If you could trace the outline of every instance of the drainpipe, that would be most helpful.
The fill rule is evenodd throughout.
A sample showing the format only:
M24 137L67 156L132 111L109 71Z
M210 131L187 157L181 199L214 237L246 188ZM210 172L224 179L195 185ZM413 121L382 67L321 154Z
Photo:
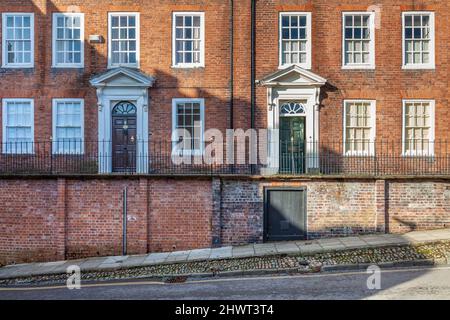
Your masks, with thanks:
M232 129L234 128L234 0L230 0L230 121L229 128Z
M126 256L127 254L127 222L128 216L127 212L128 208L127 201L128 194L127 196L128 191L126 186L123 192L123 235L122 242L123 240L122 247L122 256Z
M255 58L256 50L256 0L251 0L251 129L255 129L255 113L256 91L255 83L256 79L256 56ZM253 175L255 172L255 166L253 163L251 166L251 174Z

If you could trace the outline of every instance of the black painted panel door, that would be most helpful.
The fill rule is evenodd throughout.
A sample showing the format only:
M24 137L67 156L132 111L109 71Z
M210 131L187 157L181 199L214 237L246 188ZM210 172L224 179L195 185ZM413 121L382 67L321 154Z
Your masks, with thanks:
M120 116L113 116L112 149L112 157L113 172L136 172L136 116Z

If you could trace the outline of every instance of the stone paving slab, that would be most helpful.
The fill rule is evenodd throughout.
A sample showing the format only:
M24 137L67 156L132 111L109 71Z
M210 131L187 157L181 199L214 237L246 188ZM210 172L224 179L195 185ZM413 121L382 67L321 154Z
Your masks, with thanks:
M170 254L171 253L154 253L147 255L147 256L144 260L143 264L141 265L152 265L164 263Z
M232 257L232 247L230 246L228 247L226 247L214 249L211 250L211 254L209 258L210 259L227 259Z
M301 246L299 247L302 254L306 254L319 253L324 251L324 249L319 244L315 243L315 244Z
M165 261L165 263L176 262L180 262L187 261L187 259L190 253L190 251L177 251L179 252L174 252L170 253Z
M220 259L241 258L281 254L311 254L337 250L358 249L379 246L413 244L434 241L450 240L450 229L412 232L404 235L390 234L382 234L300 241L257 244L251 244L242 246L226 247L211 249L211 248L183 251L120 257L122 256L83 259L42 263L35 263L5 266L0 269L0 279L56 273L65 273L68 267L72 265L79 265L82 271L90 271L143 266L171 263Z
M254 244L250 244L252 245L248 245L233 247L232 250L232 257L236 258L247 257L253 257L255 254Z
M134 267L142 265L142 264L147 257L147 255L141 255L137 256L130 256L129 258L122 262L122 267Z
M208 248L209 249L202 249L192 250L189 255L187 259L189 261L194 261L205 260L209 258L211 254L212 249Z
M289 242L285 242L287 243L277 243L275 244L276 250L279 253L300 253L300 249L295 243Z

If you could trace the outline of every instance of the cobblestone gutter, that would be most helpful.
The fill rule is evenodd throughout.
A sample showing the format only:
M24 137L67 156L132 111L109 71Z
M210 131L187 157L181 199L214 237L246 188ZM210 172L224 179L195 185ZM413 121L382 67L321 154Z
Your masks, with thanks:
M276 272L281 271L302 273L319 272L326 267L344 265L378 264L429 260L436 263L450 263L450 241L442 241L438 242L416 245L411 245L360 249L305 255L280 255L235 259L205 261L170 264L124 269L82 273L82 281L104 281L126 279L158 278L170 281L174 277L211 276L239 274L252 274ZM67 273L58 275L38 276L23 278L0 280L0 286L23 285L50 283L64 283L67 279Z

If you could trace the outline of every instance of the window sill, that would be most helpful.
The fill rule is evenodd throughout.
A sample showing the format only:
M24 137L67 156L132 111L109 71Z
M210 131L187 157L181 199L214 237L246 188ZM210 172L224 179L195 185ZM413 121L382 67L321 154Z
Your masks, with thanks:
M405 158L430 158L431 160L435 158L435 154L434 153L428 154L420 154L406 153L402 153L402 157Z
M84 65L52 65L52 67L50 68L57 69L84 69Z
M375 154L371 153L352 153L348 152L343 154L344 157L356 157L367 158L371 158L375 157Z
M33 69L34 67L34 65L2 65L1 69L2 68L7 69Z
M198 69L205 68L205 65L172 65L171 68L176 69Z
M35 155L35 152L21 152L23 153L17 152L11 152L3 151L2 153L3 155L16 156L31 156Z
M204 156L204 152L202 151L185 151L181 152L174 150L172 152L172 158L176 158L191 157L202 157Z
M344 65L340 68L343 70L374 70L377 68L373 65Z
M402 68L402 70L434 70L436 69L434 65L403 65Z
M140 67L140 65L138 64L119 64L117 65L108 65L107 68L110 69L114 69L122 67L124 68L139 69Z

